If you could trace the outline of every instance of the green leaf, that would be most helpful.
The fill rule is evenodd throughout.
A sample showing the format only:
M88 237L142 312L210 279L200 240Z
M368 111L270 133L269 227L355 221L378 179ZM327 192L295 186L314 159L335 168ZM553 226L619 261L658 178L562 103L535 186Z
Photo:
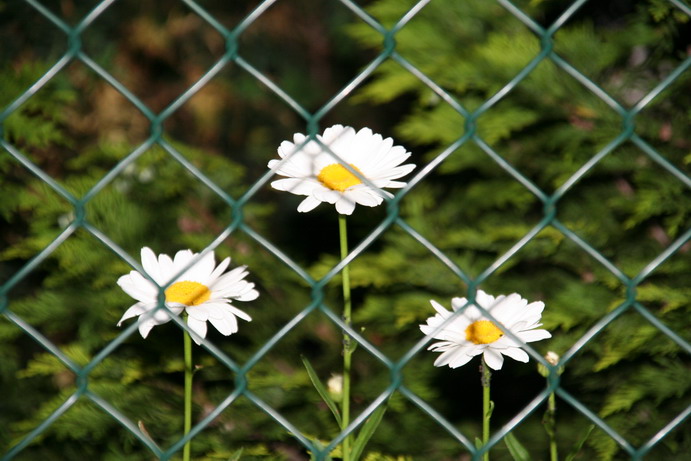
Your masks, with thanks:
M313 385L321 397L333 414L340 428L342 424L341 416L336 403L329 394L327 390L321 382L316 372L307 359L303 355L301 358Z
M239 461L241 458L243 452L243 448L241 448L233 454L228 460L229 461Z
M518 440L512 433L508 433L503 439L511 455L515 461L531 461L531 457L526 449Z
M573 461L578 454L595 427L595 425L590 425L585 432L581 438L574 446L572 450L566 457L564 461Z
M363 425L353 445L351 453L351 458L353 461L357 461L360 457L366 445L380 423L386 410L386 406L382 405L376 409Z
M485 416L486 418L490 418L493 413L495 406L494 401L490 400L489 405L489 407Z

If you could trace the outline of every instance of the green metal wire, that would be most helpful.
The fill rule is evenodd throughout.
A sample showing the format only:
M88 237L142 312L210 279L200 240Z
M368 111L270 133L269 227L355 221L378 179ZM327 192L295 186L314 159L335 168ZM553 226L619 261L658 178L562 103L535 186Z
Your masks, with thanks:
M203 75L159 113L154 112L127 88L86 54L82 46L82 35L99 16L106 14L115 0L104 0L95 5L73 28L37 0L24 1L65 35L66 47L63 55L35 82L0 112L0 135L5 120L72 62L79 62L109 84L141 112L150 125L148 138L110 170L81 198L75 197L1 136L0 145L15 161L44 182L73 208L74 220L42 250L0 286L0 314L76 375L76 389L40 424L2 455L2 461L13 459L81 399L89 400L131 433L160 460L168 460L239 398L246 398L293 435L318 460L326 460L331 451L396 392L432 419L477 460L544 403L553 392L609 435L634 461L642 459L669 434L691 417L691 407L684 410L640 447L635 447L560 385L558 367L550 364L528 345L525 350L549 370L548 385L511 420L493 434L488 444L479 448L425 401L404 385L402 370L428 344L430 338L424 338L393 362L347 324L324 303L326 285L392 226L400 228L434 256L469 288L470 304L477 288L547 227L557 230L616 277L626 291L626 300L591 327L562 357L559 366L564 366L619 316L628 312L638 314L691 355L691 345L637 301L636 288L663 263L691 240L690 228L631 279L602 254L557 219L558 202L601 161L623 143L631 142L652 160L691 189L691 178L668 161L635 133L636 116L685 72L691 67L690 56L629 110L553 50L553 35L578 12L587 0L576 0L548 27L544 28L509 0L496 1L536 35L541 49L522 70L475 110L470 111L397 51L396 36L431 0L419 0L390 28L385 27L352 0L339 0L341 4L382 36L382 49L363 70L314 112L308 111L283 89L243 58L239 38L276 0L264 0L233 28L227 28L194 0L181 0L189 9L218 32L225 41L225 52ZM244 233L302 278L310 288L311 302L276 333L244 364L237 363L205 339L201 344L235 375L235 390L186 434L165 450L160 448L128 418L89 388L89 374L137 329L136 323L129 325L85 366L78 366L47 338L11 310L11 298L14 287L31 273L78 229L83 229L135 269L144 273L140 265L101 230L90 223L86 205L131 164L153 146L159 146L176 162L225 202L232 211L231 222L204 251L211 251L234 232ZM164 122L231 63L236 65L267 88L304 120L308 139L315 140L321 120L333 111L382 64L388 60L396 62L437 95L464 119L460 137L414 175L393 199L387 199L386 217L321 279L316 280L279 248L247 224L243 218L243 207L274 175L270 170L260 178L240 197L232 197L199 170L165 138ZM276 410L249 390L247 374L292 330L315 311L322 313L390 371L390 385L326 447L316 446ZM450 156L466 144L473 144L544 204L543 218L509 249L475 278L467 274L439 249L399 216L399 202ZM550 61L586 88L616 112L622 119L621 131L565 181L550 195L538 187L489 146L477 132L477 120L514 90L542 61ZM681 0L667 0L685 15L691 16L691 8ZM163 285L159 290L159 309L165 309ZM178 327L191 332L180 318L171 316Z

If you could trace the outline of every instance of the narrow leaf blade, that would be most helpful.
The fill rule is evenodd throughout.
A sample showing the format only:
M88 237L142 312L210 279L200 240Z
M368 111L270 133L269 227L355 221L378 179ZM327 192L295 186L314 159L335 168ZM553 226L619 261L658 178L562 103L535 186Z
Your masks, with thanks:
M366 445L380 423L387 408L383 404L376 409L363 425L355 441L351 450L351 460L358 461Z
M594 429L596 425L590 425L586 430L581 438L575 445L572 451L566 456L565 461L573 461L580 451Z
M503 439L511 455L515 461L533 461L529 453L526 449L518 440L512 433L508 433Z
M241 448L233 454L228 460L229 461L239 461L241 458L242 454L244 450L245 449Z
M316 372L309 362L306 357L302 356L301 358L310 379L313 385L321 397L333 414L339 427L341 427L342 423L341 416L336 403L331 397L326 389L321 382Z

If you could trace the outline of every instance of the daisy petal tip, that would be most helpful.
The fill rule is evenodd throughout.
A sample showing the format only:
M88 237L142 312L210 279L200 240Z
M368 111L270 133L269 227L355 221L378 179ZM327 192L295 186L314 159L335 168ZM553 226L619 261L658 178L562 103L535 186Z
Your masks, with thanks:
M434 300L430 300L430 303L437 312L442 315L448 314L449 312L446 308L436 301Z
M322 202L317 199L311 196L306 197L298 206L297 211L301 213L305 213L313 210Z
M150 332L153 328L155 325L153 321L149 320L141 320L141 316L140 319L138 326L138 330L142 338L146 339Z
M456 311L464 307L468 302L467 298L463 297L455 297L451 299L451 305L454 311Z
M253 289L249 292L238 299L240 299L243 301L253 301L259 298L259 293L258 291Z

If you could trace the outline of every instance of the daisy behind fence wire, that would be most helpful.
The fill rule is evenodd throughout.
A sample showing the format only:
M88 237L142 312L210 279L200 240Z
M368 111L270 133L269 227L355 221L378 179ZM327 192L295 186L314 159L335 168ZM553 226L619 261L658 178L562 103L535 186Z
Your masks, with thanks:
M141 251L142 266L148 275L160 286L167 284L179 273L184 270L165 290L165 304L174 315L187 314L187 324L200 338L206 337L208 320L220 333L227 336L238 331L237 317L250 322L252 317L233 305L233 301L252 301L260 295L254 288L254 284L244 280L248 273L245 266L238 267L224 274L230 263L230 257L226 258L216 266L214 252L208 252L187 268L198 255L190 250L181 250L172 258L165 254L155 255L151 248L145 247ZM164 309L158 309L152 314L148 314L157 307L158 287L137 271L133 271L119 278L118 285L137 302L128 309L118 323L119 327L124 320L138 316L138 329L145 339L153 327L171 321L170 314ZM200 345L200 340L193 335L193 339Z
M357 204L370 207L380 205L385 197L392 198L392 194L381 189L386 188L403 188L407 183L395 180L408 174L415 168L414 164L401 164L412 155L402 146L394 145L393 138L385 138L368 128L363 128L356 132L352 127L335 125L326 129L322 135L317 135L318 142L309 139L305 135L298 133L293 136L293 142L283 141L278 149L279 159L272 160L267 164L277 175L287 177L272 182L271 186L276 189L307 197L298 206L299 213L311 211L323 202L334 204L338 213L350 216ZM371 184L367 184L342 164L346 164ZM343 163L338 160L332 153L336 155Z
M516 293L494 297L478 289L475 303L487 311L508 330L522 342L518 342L508 336L493 322L484 316L476 305L470 305L437 332L437 328L445 322L457 311L469 304L466 298L453 298L451 302L453 313L434 300L430 301L437 314L427 319L427 323L420 326L421 332L441 341L430 344L428 350L441 353L433 365L440 367L447 365L451 368L456 368L466 364L475 356L482 355L488 366L496 371L502 368L504 355L521 362L528 362L529 356L522 348L523 344L552 337L547 330L539 329L542 312L545 306L541 301L530 303Z

